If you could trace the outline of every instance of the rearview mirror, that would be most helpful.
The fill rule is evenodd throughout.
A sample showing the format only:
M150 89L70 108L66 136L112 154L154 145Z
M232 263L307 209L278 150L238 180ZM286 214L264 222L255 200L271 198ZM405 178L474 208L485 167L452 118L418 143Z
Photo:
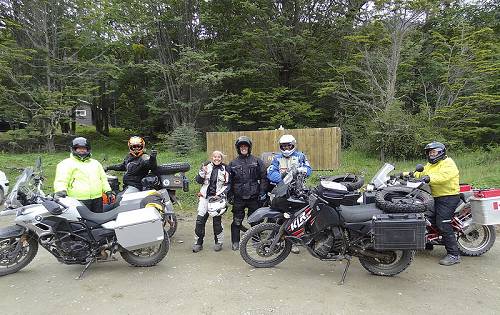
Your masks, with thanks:
M41 169L42 164L41 159L41 158L42 157L38 156L35 162L35 169L36 171L40 171Z
M424 170L424 166L421 164L417 164L415 169L416 169L417 172L422 172Z

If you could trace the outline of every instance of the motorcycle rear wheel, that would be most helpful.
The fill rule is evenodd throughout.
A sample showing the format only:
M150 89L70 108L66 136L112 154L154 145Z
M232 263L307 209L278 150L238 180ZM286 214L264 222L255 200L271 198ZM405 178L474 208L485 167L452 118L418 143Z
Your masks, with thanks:
M21 241L21 236L17 237L4 238L0 239L0 276L2 276L14 273L20 270L29 264L33 260L37 253L38 249L38 241L28 236L22 248L16 257L10 258L7 257L15 248L18 242Z
M139 249L131 251L124 250L120 252L120 254L124 260L128 263L133 266L140 267L150 267L155 265L159 263L167 254L169 250L170 242L169 238L167 233L165 231L163 241L158 245L150 247L144 248Z
M387 251L393 254L393 258L389 261L384 261L370 257L359 257L359 260L362 266L371 273L375 275L384 276L393 276L398 274L405 270L411 263L414 258L415 252L414 250L398 250L394 251Z
M288 240L284 239L277 243L273 252L269 251L273 239L280 227L280 225L273 223L261 223L251 228L244 234L240 244L240 254L244 261L250 265L257 268L267 268L272 267L282 262L290 253L293 244Z
M467 234L464 233L458 236L457 242L458 248L461 254L465 256L479 256L485 253L490 250L494 243L496 239L496 234L495 227L490 225L474 225L467 229Z

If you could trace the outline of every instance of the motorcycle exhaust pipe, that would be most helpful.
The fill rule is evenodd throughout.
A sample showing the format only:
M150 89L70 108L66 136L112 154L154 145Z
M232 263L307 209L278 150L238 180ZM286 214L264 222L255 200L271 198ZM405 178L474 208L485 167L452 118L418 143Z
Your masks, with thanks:
M351 247L350 250L356 254L373 258L380 259L391 259L393 255L389 254L385 254L371 250L368 250L357 247Z

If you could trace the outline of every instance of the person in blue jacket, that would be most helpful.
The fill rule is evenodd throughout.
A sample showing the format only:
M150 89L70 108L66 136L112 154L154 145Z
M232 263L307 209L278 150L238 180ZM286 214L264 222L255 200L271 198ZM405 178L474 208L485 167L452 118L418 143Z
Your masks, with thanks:
M281 154L276 154L267 170L267 176L270 182L276 185L282 181L285 174L287 173L288 169L294 165L297 169L302 168L306 173L308 178L312 173L312 169L307 158L305 154L301 152L296 150L296 139L291 135L284 135L279 139L279 143Z
M280 137L279 141L280 153L275 156L267 170L267 177L271 183L275 185L281 182L288 171L292 166L305 173L308 178L312 173L312 169L308 160L305 154L296 150L296 139L291 135L287 134ZM299 253L299 249L294 245L292 248L292 253Z

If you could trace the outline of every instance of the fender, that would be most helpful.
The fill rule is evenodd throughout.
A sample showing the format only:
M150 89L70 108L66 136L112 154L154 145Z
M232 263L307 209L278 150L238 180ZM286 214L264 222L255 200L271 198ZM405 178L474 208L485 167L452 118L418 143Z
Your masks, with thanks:
M168 199L164 204L165 208L164 210L165 214L174 214L174 210L173 205L170 199Z
M283 213L279 211L272 209L269 207L261 207L263 208L259 208L248 217L248 221L250 224L259 222L265 218L272 218L274 219L283 217Z
M13 226L9 226L1 228L0 229L0 239L3 239L13 237L18 237L24 234L26 230L26 228L19 225L11 225Z

